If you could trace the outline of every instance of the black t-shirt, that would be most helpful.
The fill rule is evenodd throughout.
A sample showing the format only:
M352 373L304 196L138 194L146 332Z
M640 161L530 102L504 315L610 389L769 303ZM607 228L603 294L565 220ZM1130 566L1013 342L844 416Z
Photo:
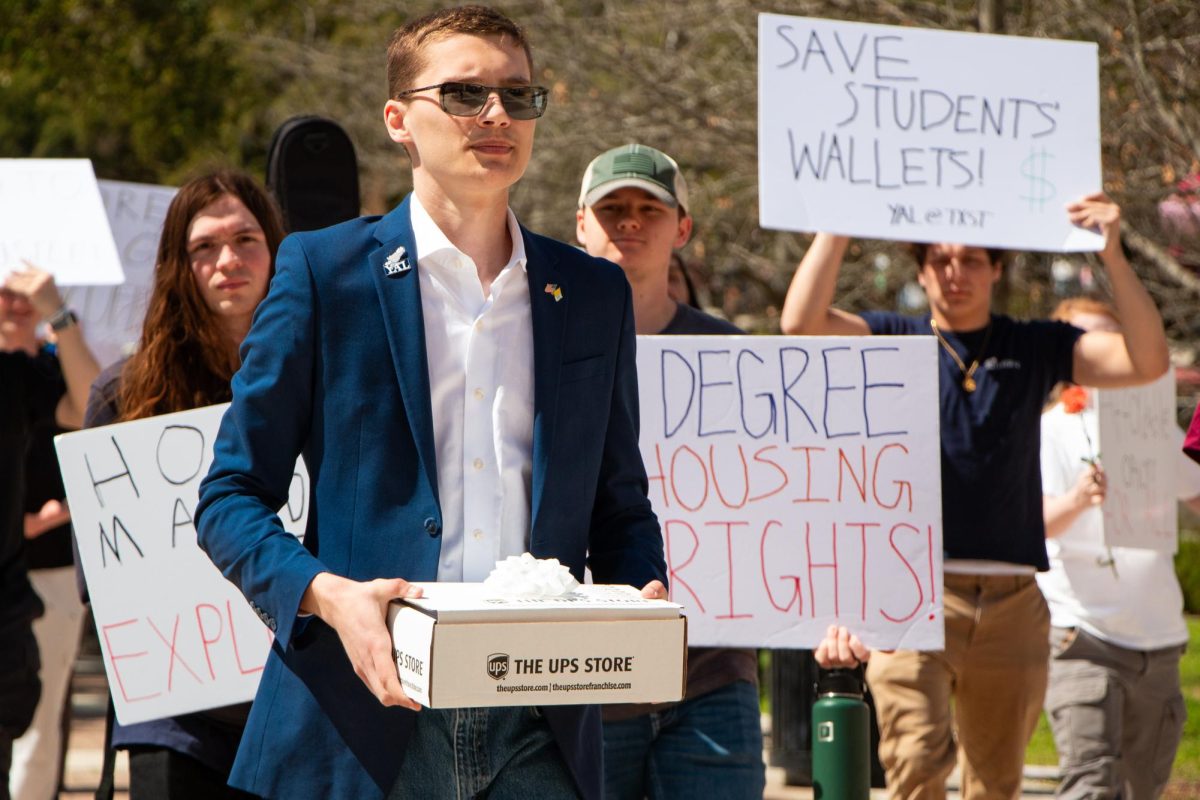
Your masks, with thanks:
M27 621L42 614L41 603L29 584L24 553L23 518L25 503L25 463L33 428L39 421L53 419L58 402L65 390L57 359L44 352L35 357L22 353L0 353L0 628L14 622Z
M963 371L942 346L938 346L943 526L945 556L949 558L992 560L1049 569L1045 548L1040 471L1040 415L1048 394L1057 382L1072 379L1074 345L1083 331L1065 323L1048 321L1019 321L993 314L990 336L985 329L967 332L941 331L965 365L982 358L974 377L978 388L972 394L963 389ZM875 335L932 335L928 316L917 318L886 312L868 312L861 315Z
M26 472L25 513L37 513L48 500L64 500L65 493L53 441L53 436L64 432L52 418L37 422L33 429L26 459ZM26 556L29 570L35 570L67 567L73 564L71 536L71 526L69 521L26 542Z

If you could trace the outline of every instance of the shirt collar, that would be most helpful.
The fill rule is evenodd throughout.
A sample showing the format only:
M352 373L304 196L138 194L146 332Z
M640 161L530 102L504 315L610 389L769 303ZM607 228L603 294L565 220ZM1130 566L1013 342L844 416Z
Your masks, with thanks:
M434 265L444 264L456 258L460 258L470 261L469 257L454 245L437 225L414 193L410 202L410 219L414 241L418 256L418 266L423 264ZM526 270L527 260L521 228L512 209L508 208L506 213L512 248L508 261L501 271L502 273L512 267Z

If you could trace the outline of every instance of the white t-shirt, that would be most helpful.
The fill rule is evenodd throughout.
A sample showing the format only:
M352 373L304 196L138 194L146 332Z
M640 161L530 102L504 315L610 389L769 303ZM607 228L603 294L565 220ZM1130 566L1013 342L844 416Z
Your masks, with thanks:
M1077 627L1114 644L1131 649L1150 650L1183 644L1189 636L1182 614L1183 600L1170 554L1147 549L1111 547L1117 573L1106 562L1109 553L1103 542L1103 516L1099 506L1083 511L1067 531L1046 541L1050 570L1036 577L1051 611L1051 625L1058 627ZM1068 492L1085 466L1082 459L1093 457L1084 434L1084 424L1093 443L1098 441L1098 421L1093 407L1078 414L1067 414L1060 403L1041 417L1041 465L1043 493L1054 497ZM1184 434L1179 431L1177 479L1177 497L1186 499L1200 495L1200 467L1180 452Z

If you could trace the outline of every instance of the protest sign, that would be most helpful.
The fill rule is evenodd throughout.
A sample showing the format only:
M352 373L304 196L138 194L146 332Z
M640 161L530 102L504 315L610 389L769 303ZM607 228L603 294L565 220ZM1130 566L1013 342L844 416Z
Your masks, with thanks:
M1178 511L1176 491L1180 436L1174 416L1175 386L1173 371L1145 386L1097 391L1098 453L1108 478L1108 490L1102 506L1105 545L1153 549L1173 553L1177 550Z
M239 591L221 575L197 544L194 520L198 488L213 458L212 447L226 404L61 435L55 442L117 718L123 725L251 700L273 637ZM286 503L279 513L285 529L302 538L307 519L309 477L302 461L298 460Z
M23 267L25 261L52 274L58 286L79 285L114 285L124 281L121 265L106 216L90 161L82 159L0 159L0 277Z
M100 364L105 366L130 353L140 337L148 299L152 286L158 243L167 209L177 190L173 187L100 180L99 189L124 272L125 282L118 286L73 287L63 292L65 302L76 311L88 343Z
M1097 48L1095 44L954 32L763 14L759 16L759 142L760 220L763 227L915 241L951 241L980 246L1060 251L1101 249L1100 234L1071 227L1063 205L1101 188Z
M642 453L649 477L650 499L662 526L672 601L683 604L689 620L689 644L787 648L815 647L832 621L847 625L875 648L939 649L943 642L939 416L936 343L932 337L767 337L639 336L638 361Z

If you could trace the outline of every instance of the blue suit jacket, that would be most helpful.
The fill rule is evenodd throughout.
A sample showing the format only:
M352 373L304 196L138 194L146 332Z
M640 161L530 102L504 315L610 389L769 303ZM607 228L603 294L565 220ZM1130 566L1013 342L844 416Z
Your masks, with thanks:
M276 634L230 782L267 797L380 798L395 781L415 713L381 706L354 673L335 633L318 618L297 618L300 599L314 576L324 570L358 580L386 577L436 581L442 528L416 254L407 200L392 212L285 239L267 299L260 305L242 351L243 364L233 381L233 404L221 423L212 468L201 486L196 518L200 544ZM558 242L523 231L532 311L534 354L534 423L530 551L538 557L557 557L581 580L586 563L597 581L641 585L666 576L659 528L646 497L646 479L637 444L638 412L633 315L629 287L619 268ZM600 725L596 706L545 707L544 713L584 796L599 799L602 771ZM304 544L282 530L276 512L285 502L295 459L302 452L312 478L311 502ZM402 245L415 268L392 277L385 276L384 261ZM559 285L562 301L543 291L548 282Z

